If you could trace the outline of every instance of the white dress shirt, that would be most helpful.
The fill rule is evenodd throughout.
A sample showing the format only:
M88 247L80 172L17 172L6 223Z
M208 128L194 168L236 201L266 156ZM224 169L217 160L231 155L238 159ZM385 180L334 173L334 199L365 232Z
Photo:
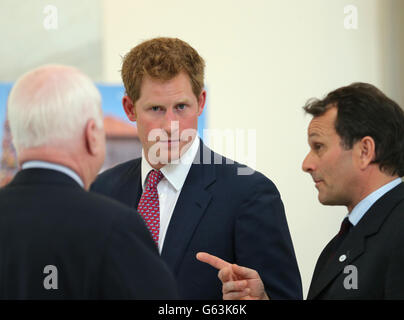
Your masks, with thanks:
M200 139L197 135L188 150L183 154L179 160L174 163L170 163L161 168L160 171L164 174L164 178L158 184L157 189L159 197L160 215L160 228L158 246L159 252L161 253L165 237L169 223L179 196L188 173L198 151L200 143ZM142 183L143 191L147 183L146 179L149 173L153 169L147 161L144 155L144 151L142 149L141 172Z
M84 184L82 180L79 176L79 175L69 168L62 165L43 161L36 160L34 161L28 161L22 164L22 169L39 168L44 169L48 169L58 171L63 173L67 175L77 182L82 188L84 188Z

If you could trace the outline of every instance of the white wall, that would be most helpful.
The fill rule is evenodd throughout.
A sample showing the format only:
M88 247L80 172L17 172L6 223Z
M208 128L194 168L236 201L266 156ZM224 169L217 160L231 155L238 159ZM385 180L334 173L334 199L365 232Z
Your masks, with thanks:
M404 82L404 1L400 0L386 0L380 7L380 18L381 18L379 31L381 58L382 56L381 68L383 76L383 82L387 92L392 98L398 102L401 107L404 107L404 92L403 88Z
M321 250L337 231L346 211L344 207L324 207L318 203L316 190L309 175L301 172L301 163L308 150L306 132L310 117L304 115L301 108L308 98L315 96L321 97L332 90L355 81L371 82L389 94L392 90L384 85L387 81L383 60L385 52L379 46L389 28L381 29L381 20L388 1L382 0L282 0L207 0L203 1L179 0L104 0L103 46L104 80L108 82L120 82L121 57L142 40L157 36L169 36L178 37L190 43L206 59L206 83L208 90L208 127L217 129L236 128L257 130L257 158L256 169L262 172L275 182L282 195L302 277L304 293L306 297L314 266ZM344 6L354 4L359 10L358 30L345 30L344 25Z
M0 38L2 42L0 52L0 81L12 82L26 72L43 64L58 63L75 66L87 74L95 81L100 81L102 72L101 47L101 7L98 0L32 0L28 1L0 0L0 7Z

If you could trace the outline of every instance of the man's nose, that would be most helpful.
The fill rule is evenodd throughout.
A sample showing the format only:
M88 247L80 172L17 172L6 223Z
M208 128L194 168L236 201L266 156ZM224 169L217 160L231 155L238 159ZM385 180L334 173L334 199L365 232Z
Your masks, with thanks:
M312 152L309 152L303 161L302 166L302 170L305 172L309 173L313 171L314 171L314 164L313 159L311 153Z
M168 108L164 116L164 118L163 129L168 133L166 134L171 135L179 131L179 122L176 115L175 114L172 110L171 108Z

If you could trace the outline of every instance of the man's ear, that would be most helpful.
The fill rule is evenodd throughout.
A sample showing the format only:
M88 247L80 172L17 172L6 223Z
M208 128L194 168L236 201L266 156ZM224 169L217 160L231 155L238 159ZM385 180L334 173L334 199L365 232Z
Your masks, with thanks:
M135 107L130 97L126 95L125 95L122 100L123 107L126 114L129 120L134 122L135 120L136 122L136 112Z
M366 169L372 162L375 158L376 154L375 153L375 143L373 138L369 136L365 136L359 141L354 145L355 154L359 165L360 169Z
M102 129L97 127L95 122L94 119L91 119L87 121L85 128L85 136L86 148L88 153L93 156L98 155L98 153L102 151L102 143L101 139L105 139L105 135L101 132Z
M198 101L198 115L199 117L202 113L206 102L206 90L203 90L199 96Z

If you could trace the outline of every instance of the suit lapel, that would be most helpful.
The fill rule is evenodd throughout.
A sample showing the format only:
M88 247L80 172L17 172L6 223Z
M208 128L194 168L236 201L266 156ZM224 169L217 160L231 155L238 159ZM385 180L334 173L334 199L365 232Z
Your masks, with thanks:
M195 163L191 167L182 189L169 224L164 242L161 256L176 274L179 264L190 242L194 232L205 212L211 200L212 196L206 188L215 181L215 169L214 165L206 165L193 162ZM200 159L201 149L207 148L202 144L196 159Z
M119 180L120 184L114 192L113 198L114 198L123 203L124 203L132 208L137 208L137 205L143 192L141 182L141 159L136 159L132 165L130 166L128 170L124 172Z
M315 299L343 270L345 266L351 264L365 252L366 239L379 231L383 223L398 203L404 200L404 184L401 183L378 200L368 211L359 222L351 231L339 248L332 260L327 263L329 252L332 247L334 238L329 244L322 253L318 261L307 299ZM347 256L345 260L339 262L339 258L343 255Z
M334 257L329 260L330 251L334 243L334 238L322 253L319 259L308 294L308 300L314 299L342 272L346 265L350 264L364 252L364 247L366 234L360 232L352 231L346 238L340 247L336 252ZM345 260L341 261L339 259L345 254Z

